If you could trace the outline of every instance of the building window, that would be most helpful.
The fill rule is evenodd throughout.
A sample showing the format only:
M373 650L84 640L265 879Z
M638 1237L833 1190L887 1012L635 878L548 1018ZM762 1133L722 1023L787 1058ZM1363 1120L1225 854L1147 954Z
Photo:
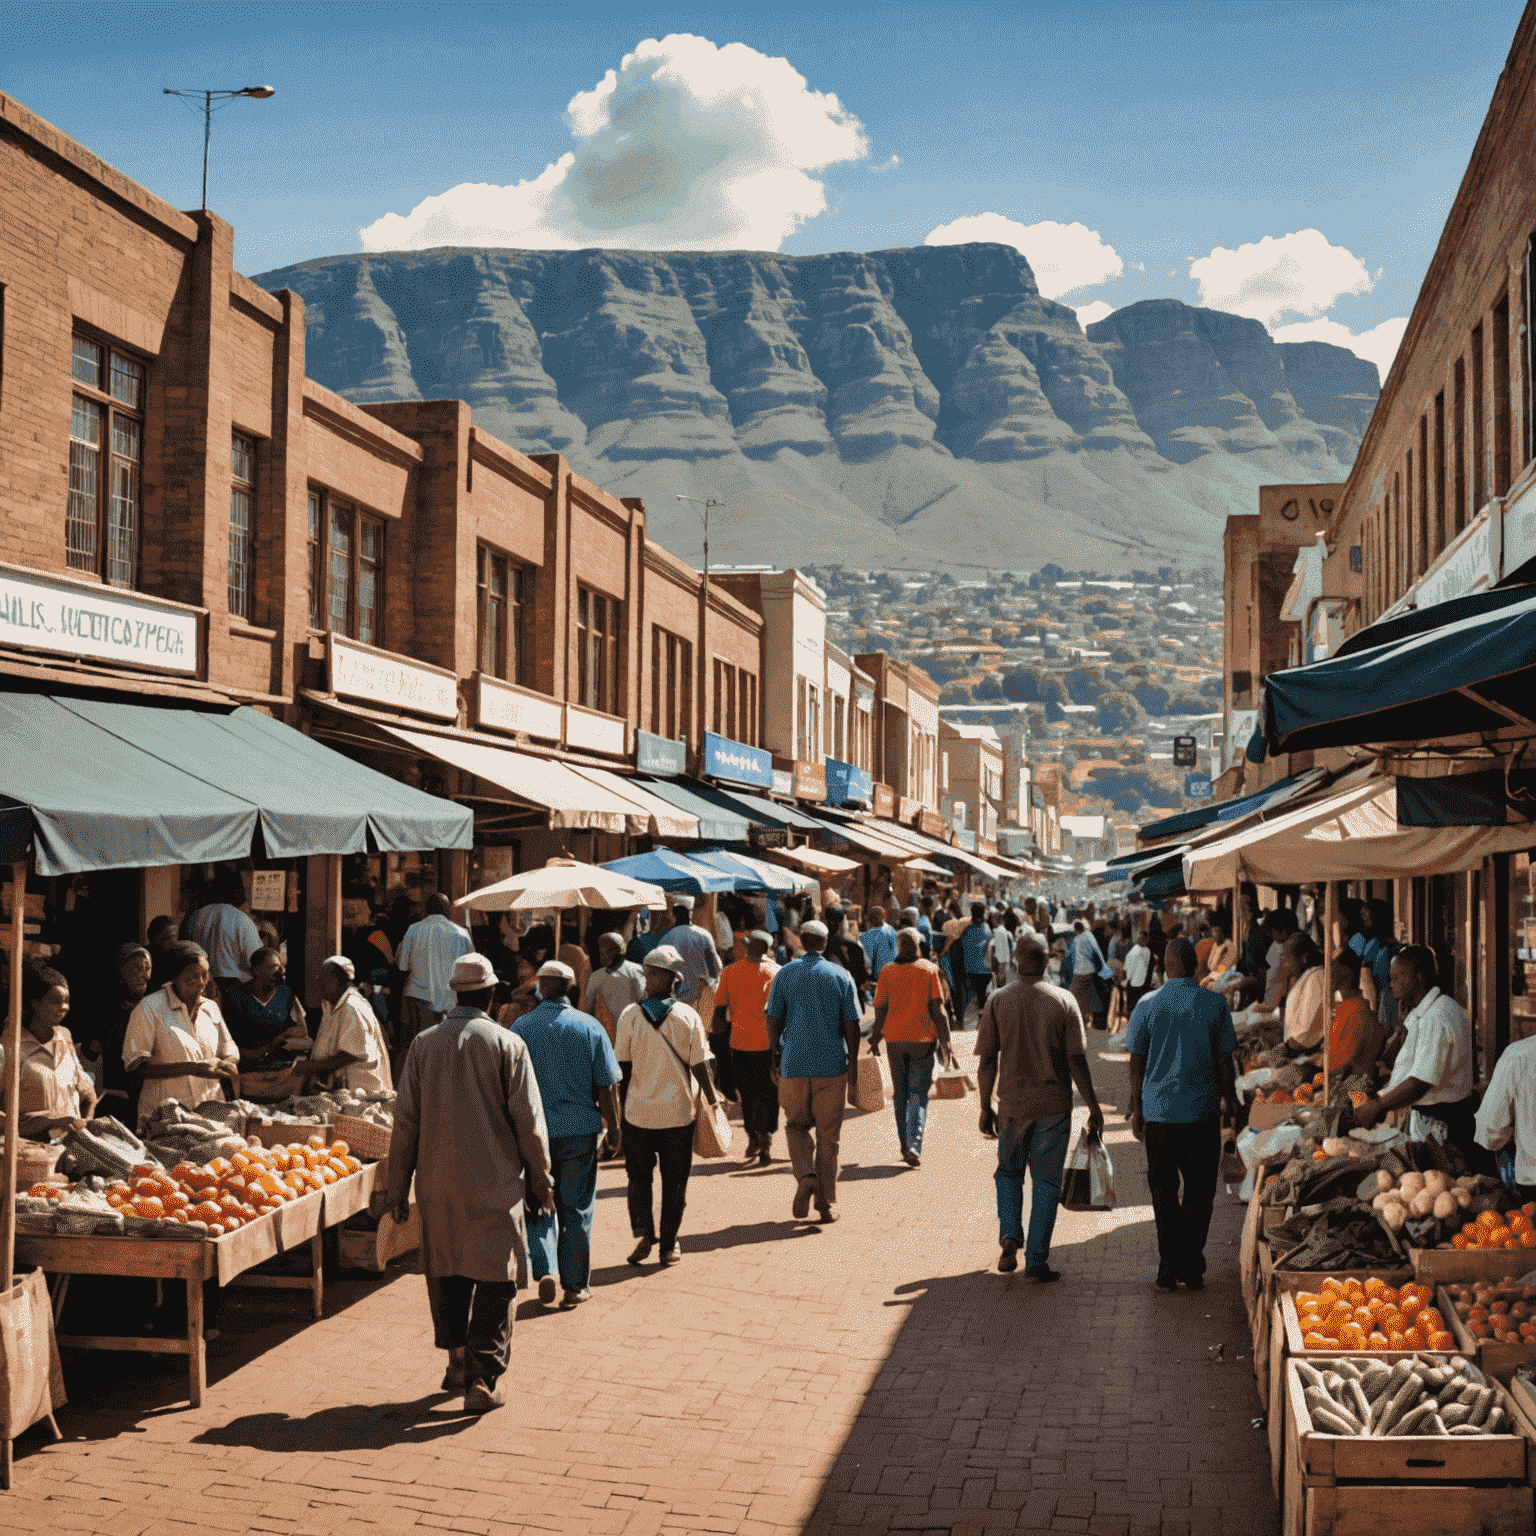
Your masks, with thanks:
M833 739L832 755L835 759L846 761L845 748L845 699L840 695L835 695L833 701L832 731Z
M1529 463L1536 454L1536 424L1533 420L1533 412L1536 408L1536 381L1531 370L1536 360L1536 348L1532 345L1531 326L1536 314L1536 296L1532 290L1536 275L1536 235L1528 241L1523 273L1520 339L1522 394L1521 406L1523 453L1521 462Z
M1418 518L1417 573L1422 574L1427 570L1431 559L1430 536L1428 425L1427 415L1421 415L1419 426L1418 475Z
M1392 531L1393 549L1393 601L1401 596L1404 589L1404 524L1401 494L1401 478L1399 472L1394 472L1392 501L1393 513Z
M802 755L808 761L821 761L824 756L820 707L820 691L812 684L808 689L808 730L806 748Z
M714 732L745 744L751 744L747 697L749 674L717 656L714 660L714 689L712 713Z
M578 586L577 619L577 639L578 705L611 714L621 714L620 660L621 602Z
M1472 429L1473 513L1480 511L1486 502L1487 472L1486 455L1485 384L1484 327L1480 324L1471 333L1472 408L1471 415Z
M653 626L651 732L656 736L688 742L692 707L692 647L691 642Z
M68 569L94 573L113 586L131 588L137 586L140 516L145 370L141 364L114 349L79 334L72 338L71 376L76 387L72 395L69 472L66 514L66 562Z
M230 613L249 622L254 619L254 542L255 446L253 440L235 432L232 439L230 524L229 529L228 603Z
M1436 394L1434 405L1434 455L1433 478L1434 508L1434 548L1437 556L1444 548L1447 541L1446 508L1446 437L1445 396L1443 390Z
M311 625L377 646L383 643L383 615L385 538L383 521L324 491L311 490L309 497L309 605Z
M1494 464L1493 495L1502 497L1508 490L1511 479L1510 311L1507 293L1494 308L1492 346L1494 435Z
M1405 458L1404 480L1407 490L1407 498L1404 509L1405 515L1405 573L1404 590L1412 583L1416 572L1420 567L1415 541L1414 484L1414 452L1409 448Z
M477 550L477 589L478 667L483 673L527 687L530 678L524 623L526 603L530 588L531 574L504 555L478 545Z
M743 670L741 674L740 699L741 720L739 740L748 745L755 746L760 745L758 726L758 680L756 675Z
M1453 370L1452 427L1452 475L1454 534L1459 534L1468 522L1466 499L1467 491L1465 453L1465 416L1466 410L1465 387L1465 364L1463 358L1457 357Z

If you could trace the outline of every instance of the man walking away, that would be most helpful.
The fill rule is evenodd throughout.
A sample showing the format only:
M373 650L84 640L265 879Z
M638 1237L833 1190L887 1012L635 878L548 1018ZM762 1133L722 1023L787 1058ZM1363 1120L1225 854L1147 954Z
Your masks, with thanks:
M1181 1280L1190 1291L1204 1288L1204 1249L1214 1202L1221 1145L1220 1116L1223 1101L1237 1102L1232 1057L1237 1044L1230 1010L1224 999L1199 987L1192 977L1196 964L1195 946L1188 938L1169 936L1164 953L1165 985L1141 1000L1132 1016L1126 1037L1130 1060L1130 1119L1133 1135L1146 1144L1148 1178L1160 1251L1156 1287L1172 1293Z
M926 1120L928 1097L937 1056L950 1057L950 1038L937 965L919 957L920 939L915 928L903 928L897 936L897 960L883 969L876 987L874 1023L870 1038L871 1053L875 1053L884 1038L894 1086L894 1110L902 1158L911 1167L920 1167Z
M625 1008L641 999L646 991L642 966L626 958L624 940L621 933L609 930L600 936L598 943L601 965L587 981L582 1007L603 1026L611 1041L616 1038L617 1021Z
M404 975L402 1027L397 1049L401 1057L420 1031L440 1021L456 1003L450 979L458 959L473 949L468 930L452 921L450 898L439 892L428 897L425 906L426 915L407 929L396 955L396 968Z
M713 935L693 921L694 899L686 895L675 895L673 899L674 926L664 934L662 942L679 953L684 966L676 993L676 1001L686 1004L707 1024L713 1021L715 984L722 971L722 961ZM720 1094L729 1101L736 1097L731 1071L728 1035L709 1040Z
M1000 1240L999 1272L1014 1272L1019 1248L1025 1245L1025 1276L1046 1284L1061 1277L1048 1263L1070 1133L1073 1083L1089 1106L1088 1129L1102 1133L1104 1119L1090 1075L1082 1015L1071 993L1044 981L1049 953L1038 938L1024 937L1015 949L1020 981L994 995L984 1006L977 1041L981 1133L998 1139L998 1164L995 1176ZM1027 1243L1023 1227L1023 1190L1026 1171L1034 1185Z
M823 1223L838 1220L836 1197L841 1129L846 1103L855 1103L860 1035L860 1009L852 978L842 967L829 963L823 952L828 940L828 926L815 919L801 926L802 958L781 968L772 985L767 1010L770 1043L777 1069L780 1103L785 1112L789 1153L797 1184L791 1212L796 1220L806 1219L813 1197Z
M749 1163L756 1159L765 1167L771 1162L771 1145L779 1120L778 1090L773 1075L766 1006L778 966L771 957L772 937L764 930L754 930L747 935L747 957L726 967L718 984L711 1039L727 1038L735 1082L739 1091L747 1140L744 1158Z
M870 982L867 960L863 948L857 940L847 937L845 930L845 912L841 906L832 905L825 908L823 914L827 935L823 953L826 961L845 970L852 979L862 1015L862 1008Z
M1152 954L1147 942L1146 929L1138 929L1123 961L1126 993L1126 1014L1128 1019L1147 991L1152 962Z
M994 926L988 954L994 989L999 990L1008 985L1015 976L1013 952L1019 926L1018 918L1011 909L1004 913L1000 921Z
M555 1301L557 1273L567 1308L590 1299L591 1233L595 1210L599 1128L606 1128L603 1151L613 1157L622 1149L617 1086L622 1076L607 1035L596 1019L572 1007L567 996L576 979L574 970L562 961L545 961L536 977L541 1002L511 1027L527 1048L541 1095L549 1144L555 1211L535 1216L529 1225L532 1272L539 1285L539 1299L546 1307Z
M876 984L885 965L896 959L897 945L895 930L886 922L884 909L874 905L869 912L869 927L860 936L859 942L865 953L869 979Z
M985 922L986 908L982 901L972 901L970 909L970 922L959 932L957 940L966 982L974 999L979 1020L993 979L989 960L992 932ZM961 1006L963 1018L967 1005L962 999Z
M497 977L488 959L472 952L458 958L448 980L458 1000L441 1023L422 1031L407 1054L395 1109L387 1201L399 1221L406 1220L413 1174L423 1233L422 1250L437 1347L450 1352L444 1391L463 1391L465 1411L480 1414L506 1402L502 1378L509 1359L516 1287L526 1282L528 1262L524 1207L547 1214L553 1207L548 1139L539 1090L526 1045L487 1016Z
M1072 966L1070 989L1086 1022L1093 1028L1104 1027L1104 1004L1099 988L1101 973L1107 967L1097 939L1085 922L1074 922L1074 933L1070 943Z
M673 995L686 971L686 962L673 945L663 944L650 951L645 958L646 997L620 1015L615 1055L625 1072L623 1139L626 1165L628 1210L636 1246L628 1257L629 1264L642 1264L657 1244L656 1216L652 1198L652 1177L659 1163L661 1188L660 1219L661 1264L668 1267L682 1259L678 1240L692 1160L693 1130L698 1109L695 1088L712 1107L718 1101L708 1068L709 1046L697 1011Z

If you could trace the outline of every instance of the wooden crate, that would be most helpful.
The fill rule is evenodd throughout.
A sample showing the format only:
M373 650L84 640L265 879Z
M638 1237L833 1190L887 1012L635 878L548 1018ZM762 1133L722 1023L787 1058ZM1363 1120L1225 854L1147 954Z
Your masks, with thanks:
M1457 1351L1406 1350L1353 1351L1338 1343L1322 1349L1308 1349L1303 1346L1303 1333L1293 1290L1284 1290L1278 1298L1284 1329L1287 1356L1309 1361L1321 1358L1348 1356L1359 1353L1368 1354L1370 1358L1392 1363L1412 1356L1448 1358ZM1458 1351L1471 1357L1471 1350L1458 1345ZM1444 1312L1443 1298L1437 1295L1436 1305Z
M1536 1343L1507 1344L1490 1338L1476 1339L1457 1314L1445 1286L1441 1285L1436 1290L1436 1304L1445 1316L1448 1326L1457 1340L1458 1351L1476 1362L1485 1375L1496 1378L1507 1386L1512 1375L1519 1365L1536 1358Z
M262 1147L274 1147L307 1142L309 1136L316 1133L329 1134L329 1123L317 1121L289 1122L273 1122L250 1117L246 1121L245 1132L247 1140L254 1137Z
M1488 1279L1505 1279L1536 1269L1536 1249L1505 1250L1501 1249L1456 1250L1409 1248L1415 1279L1430 1286Z
M1532 1488L1518 1485L1473 1486L1410 1484L1304 1485L1288 1475L1282 1509L1282 1536L1531 1536L1533 1513Z

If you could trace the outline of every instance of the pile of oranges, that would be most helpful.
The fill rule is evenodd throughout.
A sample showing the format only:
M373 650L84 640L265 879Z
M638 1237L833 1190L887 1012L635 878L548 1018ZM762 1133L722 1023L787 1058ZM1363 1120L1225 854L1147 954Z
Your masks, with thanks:
M342 1140L328 1143L317 1133L305 1143L271 1148L251 1146L201 1166L183 1162L168 1170L147 1164L134 1168L131 1179L115 1181L104 1192L109 1205L125 1214L149 1219L168 1218L202 1230L210 1237L222 1236L356 1172L363 1166Z
M1451 1246L1456 1249L1507 1249L1536 1248L1536 1203L1528 1203L1516 1211L1500 1214L1490 1211L1484 1212L1451 1238Z
M1525 1287L1513 1284L1479 1284L1448 1286L1447 1291L1456 1312L1474 1338L1491 1338L1498 1342L1536 1344L1536 1287Z
M1395 1289L1378 1278L1343 1280L1331 1277L1323 1281L1319 1293L1298 1292L1294 1298L1306 1349L1336 1349L1369 1351L1446 1350L1454 1348L1454 1340L1440 1311L1432 1305L1434 1291L1427 1285L1411 1284Z

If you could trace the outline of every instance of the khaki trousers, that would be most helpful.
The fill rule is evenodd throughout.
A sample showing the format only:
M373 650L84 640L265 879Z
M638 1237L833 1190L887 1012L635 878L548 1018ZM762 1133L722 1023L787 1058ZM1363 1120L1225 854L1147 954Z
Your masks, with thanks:
M780 1078L779 1103L785 1114L788 1149L793 1171L797 1179L816 1178L816 1202L819 1207L835 1204L839 1161L840 1136L844 1115L848 1081L846 1074L827 1077Z

